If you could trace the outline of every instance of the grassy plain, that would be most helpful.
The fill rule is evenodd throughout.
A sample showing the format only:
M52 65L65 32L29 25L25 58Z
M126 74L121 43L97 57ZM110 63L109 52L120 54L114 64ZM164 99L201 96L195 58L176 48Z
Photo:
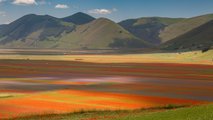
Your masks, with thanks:
M171 63L200 64L208 64L212 65L213 63L213 50L206 51L208 52L202 53L201 51L197 51L178 53L161 53L141 54L128 54L100 55L53 55L17 55L19 54L11 55L0 55L0 59L13 59L18 60L16 59L23 60L42 60L61 61L78 61L82 62L101 63Z
M180 108L179 107L175 108L165 107L159 108L141 109L137 110L133 110L105 111L83 111L74 113L64 114L57 114L41 115L25 117L14 119L17 120L36 120L38 119L43 120L47 119L56 120L102 120L211 120L213 117L212 110L213 112L213 105L211 104L209 105L203 105L190 107Z

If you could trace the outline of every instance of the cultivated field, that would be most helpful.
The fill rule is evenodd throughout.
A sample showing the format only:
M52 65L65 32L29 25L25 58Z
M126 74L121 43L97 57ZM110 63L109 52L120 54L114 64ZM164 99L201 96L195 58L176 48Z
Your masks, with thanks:
M81 62L102 63L173 63L194 64L206 64L213 65L213 50L209 50L209 51L203 53L200 51L185 52L175 53L158 53L142 54L135 52L138 54L120 54L116 53L110 54L106 54L111 52L113 51L107 50L109 51L105 50L97 51L99 50L81 51L72 51L72 52L65 50L25 50L27 49L19 50L13 50L7 49L5 50L1 50L0 55L0 59L13 59L18 60L16 59L23 60L40 60L61 61L77 61ZM98 54L93 54L96 53Z
M212 55L213 51L210 51L203 53L196 51L197 52L181 53L182 54L176 53L142 54L114 55L38 55L20 54L0 55L0 119L41 114L61 114L81 111L124 110L130 110L160 107L168 105L193 105L210 103L213 101L213 97L210 91L213 91L213 76Z

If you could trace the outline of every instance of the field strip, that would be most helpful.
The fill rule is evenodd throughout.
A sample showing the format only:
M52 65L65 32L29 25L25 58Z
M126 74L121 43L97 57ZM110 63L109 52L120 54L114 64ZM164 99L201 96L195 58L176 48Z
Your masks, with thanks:
M60 61L75 61L82 62L101 63L172 63L191 64L200 64L213 65L213 50L212 50L205 53L201 53L200 51L189 52L183 53L164 53L144 54L134 54L114 55L0 55L0 59L3 60L41 60Z

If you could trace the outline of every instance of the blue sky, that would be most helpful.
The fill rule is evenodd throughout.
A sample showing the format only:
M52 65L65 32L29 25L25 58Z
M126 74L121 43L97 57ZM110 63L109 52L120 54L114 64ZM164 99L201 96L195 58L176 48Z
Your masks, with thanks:
M63 17L68 16L77 12L84 12L91 15L95 17L105 17L113 20L117 22L126 19L131 18L146 17L150 16L173 17L189 17L196 16L204 14L213 13L213 0L0 0L0 24L8 23L27 14L31 14L30 13L42 15L46 14L51 15L57 17Z

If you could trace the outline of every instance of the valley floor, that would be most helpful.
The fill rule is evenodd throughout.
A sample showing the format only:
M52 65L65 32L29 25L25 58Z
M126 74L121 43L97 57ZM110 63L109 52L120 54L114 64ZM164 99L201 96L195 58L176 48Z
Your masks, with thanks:
M203 53L200 51L183 52L177 53L179 52L173 53L152 53L144 54L146 53L141 54L136 52L136 54L118 54L114 53L108 54L102 51L94 50L96 51L74 51L52 50L18 50L14 51L14 50L7 49L5 50L1 50L0 53L0 59L11 59L18 60L16 59L23 60L41 60L62 61L76 61L81 62L102 63L171 63L192 64L202 64L213 65L213 50L209 50L209 51ZM90 54L94 52L99 53L97 54ZM100 54L103 52L105 54Z
M207 104L213 102L213 97L210 91L213 91L213 66L210 61L212 50L205 53L196 53L196 58L193 53L183 53L175 57L175 53L167 54L155 54L152 56L149 54L142 55L138 54L120 55L38 55L0 55L0 119L6 118L10 118L41 114L63 114L72 112L98 110L108 110L112 111L117 110L132 110L146 108L160 107L171 104L172 105L192 105ZM193 55L191 64L186 64L188 59L186 59L189 55ZM177 62L171 63L165 63L168 58L171 58L171 62L177 60ZM204 112L212 108L211 106L206 109L202 108ZM136 119L140 119L140 116L130 116ZM198 61L203 62L200 65ZM149 57L155 58L154 60ZM181 63L182 60L185 64Z

